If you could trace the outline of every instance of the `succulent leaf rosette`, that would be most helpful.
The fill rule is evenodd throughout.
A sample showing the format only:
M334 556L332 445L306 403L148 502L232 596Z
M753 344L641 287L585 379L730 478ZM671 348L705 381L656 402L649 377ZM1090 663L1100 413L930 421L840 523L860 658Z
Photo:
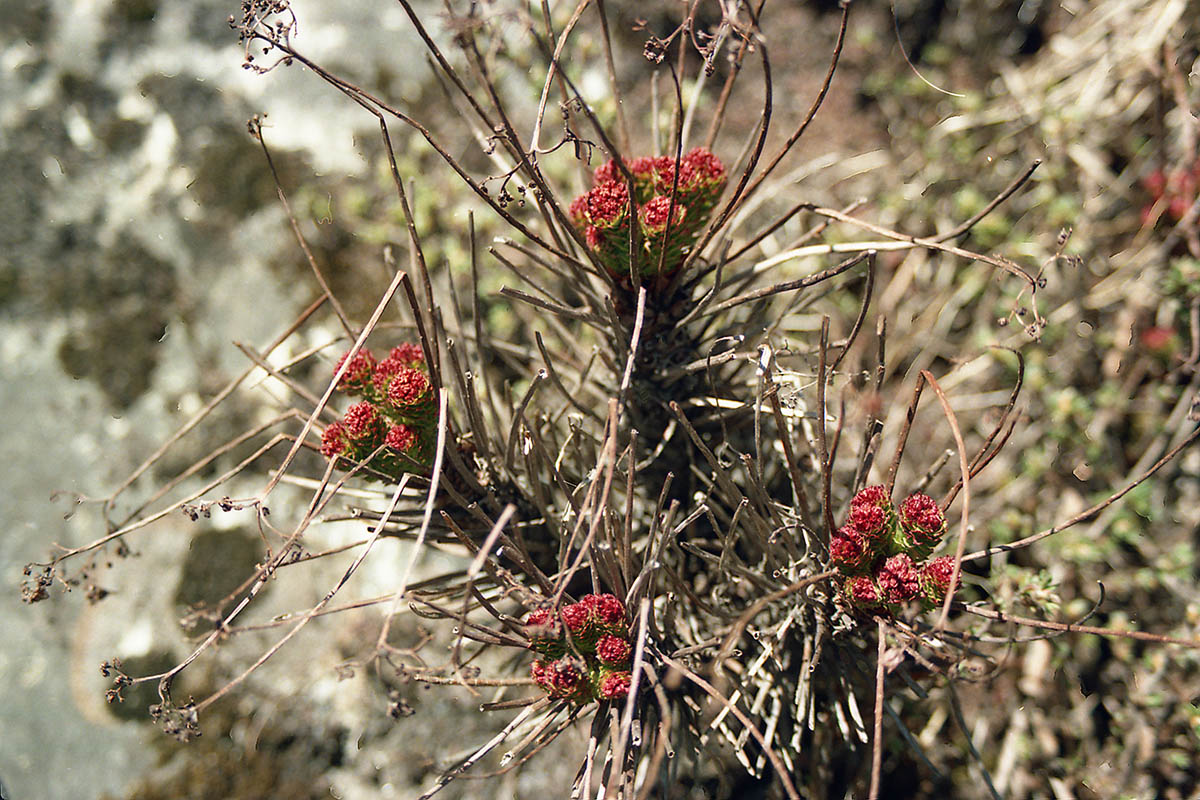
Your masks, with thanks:
M529 647L541 657L531 664L531 679L551 698L583 705L592 701L624 699L630 690L632 646L629 640L624 604L613 594L590 594L556 612L549 608L535 609L525 619L524 632L529 641Z
M898 507L894 506L884 486L869 486L857 493L852 500L846 522L830 540L830 563L846 576L842 584L842 596L853 609L864 612L898 613L911 601L919 598L926 610L938 606L949 591L954 558L948 556L926 561L948 530L944 513L933 499L921 493L910 494Z

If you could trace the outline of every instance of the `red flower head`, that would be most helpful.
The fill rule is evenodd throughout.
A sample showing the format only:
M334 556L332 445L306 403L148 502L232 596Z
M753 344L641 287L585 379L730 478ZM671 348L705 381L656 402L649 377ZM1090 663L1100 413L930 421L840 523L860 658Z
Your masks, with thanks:
M349 362L345 372L338 382L336 389L352 395L363 394L369 387L376 362L372 353L367 348L361 348ZM338 360L334 373L336 375L348 358L349 351Z
M906 498L899 508L897 516L899 524L893 534L894 550L908 553L917 561L927 558L946 532L946 521L942 511L933 499L923 494L916 493Z
M1147 175L1142 181L1144 187L1151 196L1156 200L1162 197L1165 191L1167 183L1167 179L1163 171L1156 169Z
M417 436L413 429L406 425L400 424L391 427L388 432L385 438L385 444L390 448L402 453L406 453L413 449L417 443Z
M552 609L544 608L535 610L529 614L525 621L524 633L530 639L530 648L548 657L560 657L566 652L562 638L562 626Z
M585 230L585 240L589 248L596 250L601 246L602 240L598 229L594 226L588 225Z
M534 661L531 666L531 677L536 685L549 694L554 689L553 676L553 672L550 664L542 661Z
M629 205L628 191L625 184L615 181L608 181L598 184L585 195L586 219L600 229L608 229L616 227L625 218Z
M678 182L676 185L675 172L675 162L671 159L665 157L656 169L655 191L668 197L674 189L680 195L689 194L695 189L700 176L696 172L692 166L685 162L680 165Z
M894 512L886 488L882 486L869 486L859 491L851 501L847 524L853 527L867 540L872 543L888 537L894 524Z
M625 628L625 606L614 594L587 595L584 599L592 598L591 605L596 620L601 624L607 627Z
M388 380L386 390L386 397L389 406L398 410L408 410L421 403L430 399L430 383L424 372L409 368L402 368Z
M552 697L564 699L581 699L581 690L586 687L583 673L570 658L563 657L547 665L550 676L551 688L548 693Z
M619 700L624 698L628 695L631 684L631 675L627 672L614 672L607 675L601 682L598 693L599 698L605 700Z
M583 597L577 602L566 606L562 609L561 617L577 647L584 652L594 652L599 639L606 634L625 635L625 609L623 603L613 594L590 594Z
M868 486L858 492L851 501L851 505L852 509L857 506L872 506L887 510L892 506L886 488L882 486Z
M615 159L611 159L606 162L594 170L593 177L593 185L597 185L608 181L621 182L625 182L621 172L617 166ZM631 166L627 160L626 164L627 168Z
M628 163L629 170L633 177L638 201L643 204L654 194L657 178L657 173L660 168L670 164L671 159L664 157L646 156L637 158Z
M364 400L354 404L345 412L342 421L347 438L356 445L368 445L385 436L385 424L372 403Z
M879 588L871 577L867 576L849 577L844 585L844 594L854 607L863 610L870 610L880 607L882 600L882 595Z
M941 606L950 589L955 559L951 556L943 556L929 562L922 567L919 574L919 579L922 602L927 609L931 609ZM956 584L955 589L961 586L961 577Z
M584 640L590 637L593 629L590 605L581 601L564 606L561 612L562 621L576 640Z
M660 235L665 232L668 226L668 215L671 211L672 202L669 197L660 195L652 198L639 209L639 215L646 235ZM674 220L671 226L677 230L686 216L686 208L677 200L674 205Z
M631 646L626 640L611 634L606 634L599 639L596 649L596 654L599 661L608 666L624 666L628 664L631 653Z
M702 147L697 147L684 156L683 163L692 170L692 172L702 180L709 183L724 183L726 176L726 169L718 157L710 151Z
M888 518L886 511L878 506L874 505L852 505L848 517L848 525L858 531L860 535L868 539L873 540L880 538L886 531Z
M581 226L587 224L588 199L589 194L585 192L574 199L569 207L569 214L573 222L577 226Z
M942 511L935 501L927 495L915 493L907 498L901 505L898 513L900 524L907 531L922 539L939 539L945 530L946 522Z
M871 541L866 538L853 525L846 525L831 539L830 546L831 563L843 572L850 574L861 572L867 568L873 559L874 554Z
M328 458L332 458L344 451L346 447L344 425L339 421L335 421L327 426L322 435L321 453Z
M671 160L667 157L644 156L635 159L629 163L629 168L631 173L637 181L649 182L653 180L655 171L661 166L669 165Z
M911 558L905 552L886 559L876 577L879 586L883 593L884 600L890 605L898 606L916 597L920 590L919 576Z
M398 362L403 365L418 368L423 368L425 361L424 353L421 347L416 344L406 342L392 348L387 359Z

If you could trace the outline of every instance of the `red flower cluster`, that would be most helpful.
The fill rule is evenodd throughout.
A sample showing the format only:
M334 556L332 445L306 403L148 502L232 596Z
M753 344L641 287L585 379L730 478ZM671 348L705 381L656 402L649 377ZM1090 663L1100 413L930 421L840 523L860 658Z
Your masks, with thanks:
M397 481L404 472L427 472L435 438L436 411L433 390L429 380L422 350L416 345L405 343L393 348L385 359L379 362L369 350L362 348L350 358L348 353L339 360L335 374L346 365L336 389L350 396L364 398L347 409L341 420L329 424L322 435L321 453L330 459L342 457L355 461L370 459L368 477L383 475Z
M1153 171L1142 180L1143 186L1152 198L1152 202L1143 208L1141 214L1143 224L1153 224L1165 214L1175 221L1181 220L1191 206L1196 201L1200 187L1200 160L1197 160L1190 169L1176 169L1167 174L1160 170Z
M908 602L920 596L927 609L940 603L949 589L950 574L946 570L946 561L953 568L953 558L943 557L922 565L945 534L947 526L943 512L933 499L923 494L915 493L906 498L897 509L893 505L884 486L871 486L863 489L853 498L846 523L832 538L830 545L831 564L847 576L843 586L843 594L852 607L862 610L898 611Z
M616 277L629 276L632 253L634 273L641 276L670 275L677 271L708 219L727 181L726 171L719 158L705 148L695 148L678 161L669 157L642 157L624 162L624 171L612 160L595 169L592 188L574 200L570 207L571 218L600 262ZM638 207L636 237L631 228L629 182L625 169L632 178L633 198Z
M954 558L950 556L942 556L925 564L921 569L918 577L923 604L927 609L940 607L944 601L946 595L950 590L954 567ZM961 585L961 576L955 584L955 590Z
M557 699L565 699L580 703L589 702L590 694L586 677L574 658L564 657L552 662L535 661L531 669L531 675L535 683L551 697Z
M547 608L534 610L526 617L524 629L530 648L543 657L531 666L531 677L550 697L582 704L594 700L616 700L627 696L630 683L629 669L632 649L629 641L624 604L613 594L590 594L562 608L558 614Z

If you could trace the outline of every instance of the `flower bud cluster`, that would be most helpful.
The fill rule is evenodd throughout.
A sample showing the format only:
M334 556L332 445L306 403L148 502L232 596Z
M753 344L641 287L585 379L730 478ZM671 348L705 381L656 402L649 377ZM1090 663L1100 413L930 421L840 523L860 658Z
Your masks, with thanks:
M948 556L927 560L945 534L947 527L943 512L933 499L919 492L911 495L895 508L884 486L871 486L863 489L853 498L846 523L832 538L830 544L831 564L844 574L843 595L853 608L865 611L897 612L909 601L919 598L926 610L939 606L949 591L954 559Z
M590 594L566 606L557 614L547 607L530 612L524 623L524 631L530 642L529 647L541 656L530 668L533 681L550 697L583 704L596 700L621 700L629 693L631 677L629 672L632 650L629 640L624 604L613 594Z
M637 207L636 220L631 212L630 184L625 174L612 159L595 170L592 189L574 200L570 207L571 221L583 234L589 248L614 277L629 277L631 248L634 274L638 276L670 276L677 272L706 224L727 181L726 170L719 158L705 148L695 148L678 160L668 157L643 157L625 161L624 165L632 179L634 198Z
M381 474L397 481L403 473L427 473L436 437L436 401L421 347L405 342L392 349L386 358L379 360L365 347L347 361L348 353L339 360L335 374L346 365L335 389L352 398L362 398L347 409L341 419L330 424L322 435L321 453L331 460L340 457L353 461L369 460L367 477L376 477Z

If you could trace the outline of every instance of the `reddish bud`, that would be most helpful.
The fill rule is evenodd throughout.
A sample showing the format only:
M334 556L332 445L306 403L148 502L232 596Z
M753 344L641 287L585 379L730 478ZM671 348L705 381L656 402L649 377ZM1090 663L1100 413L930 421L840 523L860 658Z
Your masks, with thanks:
M536 685L548 693L553 690L553 674L550 665L542 661L534 661L531 665L531 677Z
M345 413L342 421L346 435L352 441L358 443L367 442L383 436L383 422L373 404L365 400L354 404Z
M876 539L886 532L888 517L884 509L876 505L852 505L848 517L848 525L852 527L865 537L869 539Z
M394 450L404 453L408 452L416 446L417 442L417 436L413 429L406 425L400 424L390 428L385 438L385 445Z
M845 573L854 573L862 571L869 565L873 555L868 541L852 526L844 526L831 540L830 545L831 563Z
M929 609L941 606L950 589L954 566L954 558L950 556L944 556L933 560L923 566L919 574L919 580L923 606ZM954 588L961 586L961 576Z
M430 383L424 372L410 368L402 368L387 382L386 397L389 405L397 409L405 409L429 399L430 389Z
M586 224L588 216L588 194L584 193L573 200L569 207L569 213L572 220L577 226Z
M335 421L327 426L322 435L321 453L328 458L332 458L346 450L344 425L339 421Z
M615 672L605 676L600 685L598 693L600 699L607 700L617 700L625 698L629 692L631 684L631 675L627 672Z
M606 162L594 170L593 177L593 185L597 185L608 181L621 182L624 180L621 172L616 163L615 159L611 159ZM630 165L627 161L625 166L630 167Z
M566 606L562 609L561 616L564 623L574 636L582 636L588 627L591 620L590 610L587 604L578 602Z
M885 510L890 508L891 504L889 495L885 487L881 486L868 486L858 492L851 501L852 510L855 506L871 506L880 508Z
M606 634L599 639L596 648L596 655L600 662L609 666L624 666L628 663L631 652L631 646L626 640L611 634Z
M337 385L336 389L353 395L360 394L369 386L376 363L373 354L365 348L361 348L349 362ZM338 360L334 372L335 376L347 360L349 351Z
M911 557L904 553L890 557L885 561L876 577L879 587L882 591L884 600L890 605L900 605L916 597L920 589L918 573L914 566Z
M615 595L611 594L588 595L592 599L591 606L597 621L606 626L623 626L625 622L625 606Z
M664 233L668 226L668 216L671 212L672 203L671 198L659 195L651 199L639 209L639 216L647 234L654 235ZM674 204L674 220L672 225L676 227L682 223L686 214L686 208L677 200Z
M946 521L943 512L932 498L920 493L913 493L901 505L898 512L899 522L905 530L920 539L937 541L945 531Z
M566 698L576 695L584 683L584 674L569 658L562 658L550 664L552 688L551 695L555 697Z
M627 211L629 202L627 189L625 185L616 181L606 181L595 186L586 196L586 211L588 219L595 225L602 228L614 227L621 219Z
M550 608L533 610L525 620L524 632L530 641L530 648L545 656L554 657L561 657L565 651L565 645L562 640L562 626L558 619Z
M424 353L421 347L416 344L405 342L393 348L389 354L388 359L409 367L423 367L425 360Z
M726 169L718 157L710 151L702 147L697 147L684 156L683 162L697 175L707 181L724 181L726 176Z
M1156 169L1147 175L1142 181L1144 187L1151 196L1155 199L1161 198L1165 190L1167 181L1164 173L1160 170Z
M871 577L866 576L849 577L844 586L844 594L854 607L864 610L878 608L882 601L882 595L879 588Z
M629 168L635 179L645 181L652 180L654 173L660 164L670 164L670 158L662 157L645 156L637 158L629 163Z

